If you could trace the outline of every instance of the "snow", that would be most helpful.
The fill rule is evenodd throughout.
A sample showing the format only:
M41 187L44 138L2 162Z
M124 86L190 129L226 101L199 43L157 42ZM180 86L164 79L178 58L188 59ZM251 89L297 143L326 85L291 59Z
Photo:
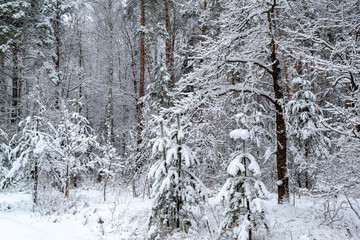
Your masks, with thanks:
M85 206L80 206L76 214L48 215L44 216L32 211L32 198L30 193L0 193L0 240L20 240L24 239L31 240L63 240L61 239L74 240L123 239L144 239L146 233L148 212L151 206L151 200L139 198L132 198L127 190L122 189L122 194L109 191L107 202L102 201L102 192L93 190L81 192L87 203ZM103 224L98 223L101 217Z
M227 172L232 176L237 176L237 175L239 171L244 172L245 170L245 169L244 165L240 162L242 159L242 155L238 156L228 165Z
M242 140L248 140L250 138L250 134L248 130L246 129L236 129L230 132L230 137L235 140L241 139Z
M75 213L69 213L57 215L41 215L37 212L32 210L31 194L22 192L0 192L0 240L20 240L24 239L31 240L56 240L60 239L75 240L85 240L106 239L116 240L147 239L147 222L152 200L147 198L134 198L129 190L124 188L116 190L109 190L107 202L102 201L102 191L93 189L77 190L78 194L86 204L81 204ZM287 240L291 239L298 240L357 240L360 221L348 208L339 213L344 218L329 225L324 221L323 208L325 199L308 196L295 196L295 206L290 204L277 204L276 194L271 194L270 200L264 202L267 212L266 216L270 232L262 231L253 233L255 239L280 240ZM185 233L181 231L176 231L166 239L217 239L218 224L222 218L223 206L220 199L215 197L209 199L208 203L204 206L206 210L204 217L210 225L197 233ZM246 237L247 231L241 231L242 224L239 230ZM255 210L260 211L262 206L258 205ZM338 196L337 202L341 203L342 199ZM99 223L100 218L104 223ZM213 233L210 237L209 230Z

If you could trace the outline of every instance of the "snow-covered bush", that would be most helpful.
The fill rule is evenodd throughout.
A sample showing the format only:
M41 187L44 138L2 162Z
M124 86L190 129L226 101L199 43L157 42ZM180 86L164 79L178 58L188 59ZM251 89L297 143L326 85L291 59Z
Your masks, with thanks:
M45 175L52 170L51 161L50 162L51 149L49 145L49 136L46 132L49 126L42 115L45 109L41 106L39 116L29 116L19 124L22 129L18 134L14 135L10 143L15 146L9 153L9 158L11 163L11 167L6 176L2 181L0 185L3 189L8 187L9 185L21 182L24 183L29 183L33 185L33 201L36 205L40 174Z
M120 161L120 157L117 152L115 146L114 148L112 144L110 141L106 141L106 143L100 147L101 155L101 157L99 163L99 167L98 174L100 175L103 182L103 192L104 202L106 199L106 190L110 180L115 178L115 176L113 176L124 168L124 166Z
M260 179L261 172L260 167L256 159L247 151L246 144L247 141L251 140L251 135L249 129L249 125L246 121L245 115L239 113L238 118L238 129L232 130L229 136L235 140L241 140L241 145L239 144L238 150L232 154L232 159L227 169L229 177L220 192L219 197L225 200L226 203L225 218L221 225L222 226L220 237L224 239L239 239L244 240L251 239L252 231L261 228L268 228L265 217L265 207L262 200L266 200L269 194L264 184Z
M187 231L191 229L196 229L201 216L199 202L207 200L208 195L208 191L201 181L194 174L192 170L197 163L195 156L189 147L184 144L186 131L190 126L190 124L183 126L180 121L180 114L176 114L176 125L169 131L165 128L163 119L158 119L160 127L158 138L153 140L153 153L152 157L157 160L151 168L149 172L149 177L154 179L153 189L152 187L153 204L149 219L149 228L148 237L152 239L160 239L162 235L166 234L177 228Z
M60 162L58 171L61 178L62 178L63 188L67 197L69 196L70 182L72 178L75 186L80 176L82 176L91 169L95 168L101 159L94 154L95 150L99 147L94 130L91 128L88 120L77 112L76 111L71 113L65 106L63 109L61 123L55 128L55 135L53 140L52 147L57 154L58 161Z
M75 193L66 198L63 193L52 187L45 184L44 187L47 189L44 191L40 191L38 201L35 207L34 205L34 210L42 215L57 215L70 214L74 215L80 212L83 207L88 205L87 198L81 194Z
M0 181L6 176L8 172L10 167L9 158L9 154L11 149L10 146L7 145L7 141L8 137L6 133L0 128Z

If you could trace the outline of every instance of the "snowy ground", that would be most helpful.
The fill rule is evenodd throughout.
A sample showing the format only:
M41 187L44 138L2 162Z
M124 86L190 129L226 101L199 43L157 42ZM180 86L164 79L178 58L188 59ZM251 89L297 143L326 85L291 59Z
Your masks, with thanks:
M74 204L65 206L69 211L62 213L61 209L55 209L51 215L46 215L46 212L32 211L31 195L27 193L0 193L0 240L65 240L79 240L106 239L110 240L131 239L146 239L147 218L151 205L151 200L144 198L133 198L128 190L108 191L109 198L105 203L102 199L102 192L94 190L82 190L72 194L78 197L73 198ZM360 239L360 221L351 210L347 209L336 212L335 203L338 207L344 199L335 198L329 202L328 215L325 221L323 210L325 199L304 197L296 199L295 207L289 204L277 205L275 195L267 204L270 232L263 234L255 234L256 239L273 240L342 240L349 239L356 240ZM215 239L222 210L222 206L212 198L209 205L204 206L209 225L198 234L187 234L179 232L168 238L171 239ZM335 216L332 220L329 216Z

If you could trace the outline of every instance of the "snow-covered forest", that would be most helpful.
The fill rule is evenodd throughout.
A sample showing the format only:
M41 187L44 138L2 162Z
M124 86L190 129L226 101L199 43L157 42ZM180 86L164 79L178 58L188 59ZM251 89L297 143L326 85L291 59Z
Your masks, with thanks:
M0 0L0 239L154 239L329 240L360 239L360 0L5 0Z

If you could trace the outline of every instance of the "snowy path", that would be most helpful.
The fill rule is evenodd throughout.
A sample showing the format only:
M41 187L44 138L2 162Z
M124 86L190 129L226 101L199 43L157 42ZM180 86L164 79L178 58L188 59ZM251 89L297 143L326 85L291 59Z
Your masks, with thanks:
M50 216L42 216L38 213L32 212L31 195L23 193L0 193L0 240L83 240L112 239L116 240L127 239L144 239L146 231L146 222L151 200L145 199L130 198L127 194L120 197L111 196L110 201L103 202L101 199L101 192L97 191L87 191L88 201L88 205L78 211L75 215L69 214ZM100 218L103 222L102 224L98 223Z
M29 194L21 193L0 194L0 240L18 240L22 239L31 240L61 240L66 239L70 240L81 239L98 239L89 233L88 229L78 222L73 220L68 221L64 220L58 223L50 220L49 217L42 217L31 211L31 197Z

